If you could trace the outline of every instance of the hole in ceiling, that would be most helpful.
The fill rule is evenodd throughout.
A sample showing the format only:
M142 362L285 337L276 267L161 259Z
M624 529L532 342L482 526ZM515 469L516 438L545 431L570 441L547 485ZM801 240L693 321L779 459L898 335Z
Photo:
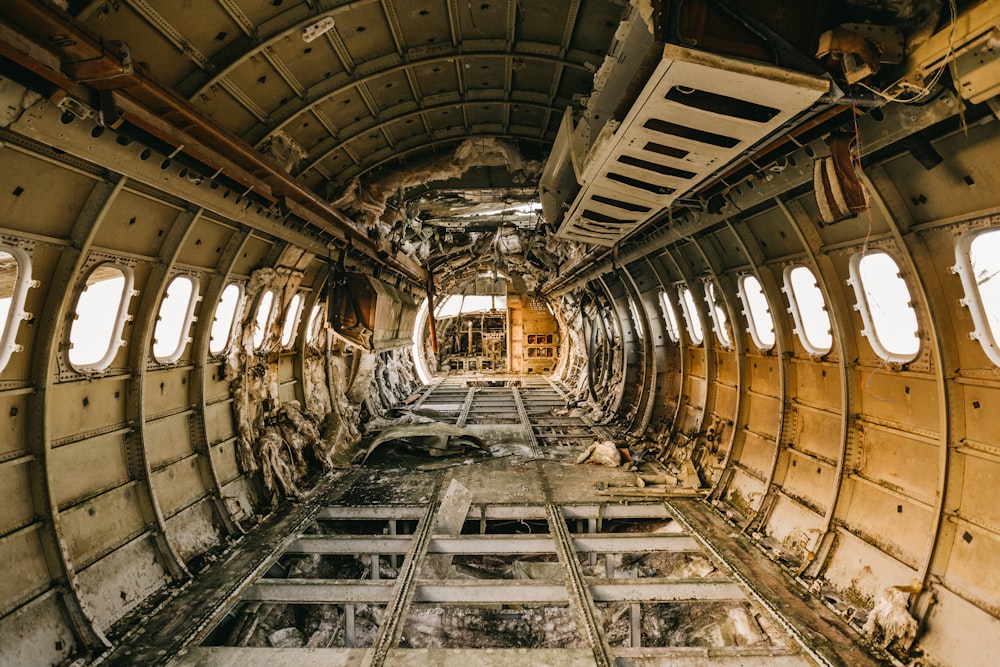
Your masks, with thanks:
M427 9L423 9L418 12L418 14L421 16L425 16L429 14L429 12Z
M265 75L258 78L257 81L259 84L263 84L266 83L267 78L266 75Z
M227 34L226 32L222 31L220 31L215 37L216 42L217 41L222 41L226 38Z
M480 5L480 9L483 10L487 10L490 8L490 4L488 3L483 3Z
M435 39L434 37L430 37L427 39L427 43L432 43L436 40Z
M441 70L441 68L436 66L431 69L431 71L434 73L439 73Z
M393 87L393 83L391 82L387 83L386 83L384 87L388 89Z
M346 99L344 100L343 100L342 104L346 105L351 103L351 101L350 99Z
M272 0L271 4L276 7L281 5L282 4L284 0Z
M363 26L359 26L356 28L356 32L360 33L365 31L367 27Z
M312 51L312 47L308 47L304 49L303 53L306 54L310 54Z

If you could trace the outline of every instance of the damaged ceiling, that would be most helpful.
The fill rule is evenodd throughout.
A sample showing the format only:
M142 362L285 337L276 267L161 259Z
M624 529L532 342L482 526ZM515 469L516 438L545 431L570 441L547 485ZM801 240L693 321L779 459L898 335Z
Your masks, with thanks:
M366 0L343 1L227 0L199 3L132 0L70 0L63 4L74 19L142 76L154 78L186 99L192 110L218 128L257 149L276 168L333 206L305 197L307 207L325 217L338 208L355 223L347 237L328 239L338 245L353 235L355 246L370 246L369 256L400 255L403 275L422 280L420 267L439 273L447 283L472 261L478 270L503 270L533 285L545 284L559 264L577 259L587 251L586 243L552 238L563 210L551 209L547 220L530 209L470 217L464 207L440 206L455 196L474 203L485 198L511 207L529 204L568 112L591 133L582 140L593 144L602 127L615 128L652 69L651 54L671 42L820 74L814 51L818 35L836 24L868 22L900 29L910 46L928 37L947 13L943 0L912 2L897 0L803 3L708 2L704 0L670 3L647 0L563 0L545 3L492 0L478 2ZM672 205L681 210L708 206L726 187L711 179ZM287 202L250 183L249 198L264 192L264 202L281 214ZM331 229L288 206L323 236ZM815 105L795 122L808 122L830 105ZM116 96L96 105L113 117ZM102 78L98 87L116 90L121 83ZM183 159L191 145L173 146ZM566 208L575 194L574 190L562 198ZM657 220L656 206L645 223Z

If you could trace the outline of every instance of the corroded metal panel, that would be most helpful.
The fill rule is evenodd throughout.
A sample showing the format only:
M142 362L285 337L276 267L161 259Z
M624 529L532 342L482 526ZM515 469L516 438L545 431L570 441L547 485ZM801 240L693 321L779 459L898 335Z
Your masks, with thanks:
M61 481L54 489L55 498L60 506L79 500L98 491L122 485L129 479L122 433L115 432L75 442L53 449L50 455L49 464L52 476ZM94 465L94 461L99 461L101 465Z
M107 551L118 546L132 536L146 529L136 497L135 484L126 484L61 512L64 525L66 547L73 561L79 565L87 564L100 557Z

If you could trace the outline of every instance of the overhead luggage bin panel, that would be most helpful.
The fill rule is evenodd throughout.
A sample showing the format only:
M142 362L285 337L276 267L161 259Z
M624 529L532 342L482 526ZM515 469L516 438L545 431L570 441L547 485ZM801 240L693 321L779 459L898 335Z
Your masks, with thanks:
M584 161L580 190L558 232L561 238L612 246L676 200L687 195L712 176L745 155L817 101L830 87L827 79L790 70L668 45L664 49L663 57L637 101L610 140L596 142Z

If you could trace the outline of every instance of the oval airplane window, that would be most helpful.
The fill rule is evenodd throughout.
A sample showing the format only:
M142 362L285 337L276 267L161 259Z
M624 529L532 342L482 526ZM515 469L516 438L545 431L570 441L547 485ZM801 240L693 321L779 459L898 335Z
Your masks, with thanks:
M187 334L192 321L197 298L197 281L192 277L180 275L172 279L167 288L161 303L154 332L153 349L154 358L161 363L175 363L181 355L188 341Z
M956 269L962 281L965 295L962 303L970 309L975 329L971 336L978 340L988 358L996 365L1000 366L1000 230L994 228L969 232L960 238L956 250Z
M708 302L711 307L711 313L716 334L719 340L726 349L733 347L728 328L728 318L719 297L714 283L710 281L706 283L706 289Z
M785 269L785 287L791 306L791 310L796 326L796 331L802 344L810 354L821 355L829 353L832 348L831 322L823 295L819 288L814 274L809 268L800 265Z
M267 290L260 298L254 321L254 328L252 342L254 350L260 350L266 340L269 327L271 323L275 306L275 293L271 290Z
M84 289L78 297L74 311L74 318L69 332L70 344L68 355L70 363L75 370L82 372L97 372L109 366L122 343L121 335L127 316L127 308L132 295L133 276L131 270L126 267L111 263L97 265L87 276Z
M749 325L749 331L757 347L762 350L768 350L774 347L775 339L774 325L769 305L760 283L753 275L744 275L739 279L740 295Z
M680 337L679 326L673 305L669 296L666 291L661 291L660 296L661 306L665 316L664 320L664 324L668 335L673 342L679 342Z
M287 348L293 344L297 330L303 303L303 298L301 293L296 293L291 299L285 314L285 318L282 330L281 343L282 347Z
M917 317L911 302L911 294L905 282L899 273L899 265L885 252L869 252L855 254L850 261L851 283L855 291L859 311L865 324L862 334L868 338L876 354L884 360L901 362L910 361L916 357L920 347Z
M704 337L703 326L690 289L683 286L680 290L682 310L687 324L688 331L693 343L697 345L702 343Z
M16 337L20 323L25 316L23 308L27 291L31 284L31 272L28 254L20 249L0 245L0 372L5 368L13 353L20 349L16 342Z
M306 342L311 345L318 339L325 323L325 306L320 304L315 304L311 311L306 330Z
M644 338L644 323L640 317L640 313L634 300L630 294L627 298L628 305L637 338L641 339Z
M210 355L220 355L228 348L231 341L238 308L242 299L242 288L237 283L230 283L223 291L216 309L212 326L209 347Z

